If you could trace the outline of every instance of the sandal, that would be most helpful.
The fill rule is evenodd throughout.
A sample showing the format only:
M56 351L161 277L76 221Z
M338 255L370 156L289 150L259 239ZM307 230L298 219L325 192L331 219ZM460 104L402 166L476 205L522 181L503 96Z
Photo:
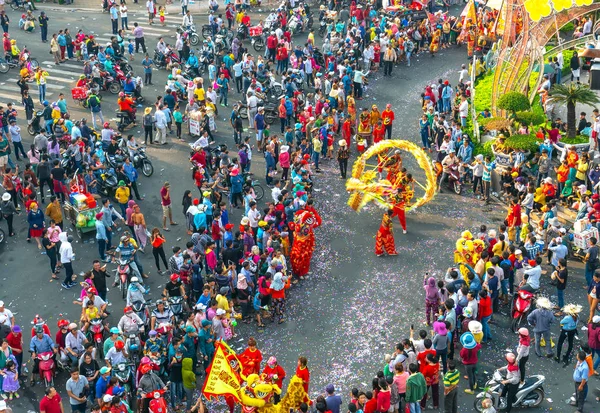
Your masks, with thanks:
M258 327L262 327L262 328L266 327L265 324L261 323L262 324L258 324Z
M54 274L53 273L51 278L55 280L57 280L60 278L58 277Z

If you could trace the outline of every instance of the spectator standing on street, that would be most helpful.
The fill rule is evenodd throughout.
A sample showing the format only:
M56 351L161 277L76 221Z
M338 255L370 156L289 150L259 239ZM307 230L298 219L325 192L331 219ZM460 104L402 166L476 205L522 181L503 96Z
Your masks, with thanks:
M149 24L151 25L153 24L153 20L155 16L156 7L154 1L152 0L147 0L146 5L146 9L148 14Z
M120 9L120 13L122 28L124 30L129 30L128 23L128 9L126 5L124 0L121 1Z
M45 391L45 396L41 400L39 406L41 412L47 413L64 412L64 409L62 404L62 400L60 396L54 387L48 387Z
M41 11L38 19L40 27L41 35L41 39L43 43L45 43L49 40L47 40L48 32L48 22L49 18L46 15L45 11Z
M577 355L577 363L574 370L573 377L576 393L576 401L577 409L576 413L583 413L583 408L587 394L587 382L589 378L589 369L588 365L586 361L586 355L584 351L579 351Z
M135 38L135 50L137 54L141 45L143 53L147 52L145 44L145 41L143 29L141 28L137 22L135 22L134 25L133 33ZM151 0L148 1L151 2Z
M8 16L4 10L3 10L1 11L0 12L0 23L2 27L4 33L8 33L9 27L9 23L10 21Z
M26 160L27 156L23 147L21 133L20 134L21 128L17 124L14 118L10 120L10 125L9 130L10 134L10 138L12 141L14 147L15 155L18 162L20 159L19 152Z
M165 231L169 231L169 229L166 225L167 219L168 218L171 226L177 225L177 223L173 221L172 216L171 200L170 191L170 183L166 181L160 191L161 199L161 203L163 211L163 228Z
M541 339L545 339L545 345L548 359L552 357L552 352L550 332L550 327L554 320L554 314L549 310L553 307L548 299L544 297L542 297L537 300L536 304L537 308L527 316L527 320L529 324L533 325L533 329L535 337L535 351L537 356L541 358Z
M111 21L112 27L112 34L118 34L118 33L119 11L117 7L116 3L112 3L110 10Z
M152 59L149 56L146 52L144 60L141 62L144 68L144 73L145 77L144 81L145 85L152 85L152 67L154 63Z
M167 132L167 116L163 110L164 108L161 103L155 113L155 124L157 132L155 137L155 141L154 143L163 145L167 144L166 140Z
M455 360L450 360L448 363L448 370L445 374L443 378L444 390L444 413L458 413L458 394L457 390L458 384L460 378L460 374L456 368Z
M54 33L50 42L50 51L54 58L55 65L59 65L61 60L60 57L60 49L56 33ZM42 99L41 93L40 95L40 99Z

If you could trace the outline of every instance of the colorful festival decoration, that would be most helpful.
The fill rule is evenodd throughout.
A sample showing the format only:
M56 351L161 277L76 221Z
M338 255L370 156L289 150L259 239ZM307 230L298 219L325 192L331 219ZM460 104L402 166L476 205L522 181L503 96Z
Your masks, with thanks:
M294 231L294 241L290 255L291 268L294 274L299 277L303 277L309 272L311 259L314 251L315 241L314 229L320 226L322 221L320 216L313 208L300 210L294 215L294 221L289 224L290 230Z
M436 177L429 155L417 145L409 141L392 139L379 142L365 151L354 163L351 177L346 183L346 188L350 193L348 204L351 208L358 212L370 202L375 202L381 207L386 209L395 207L394 196L400 190L403 196L406 212L423 205L432 200L436 192ZM425 172L426 184L423 185L413 179L408 185L405 179L406 175L401 172L402 161L395 162L392 158L402 152L407 152L413 156L421 169ZM414 182L425 192L414 201ZM382 178L383 169L387 169L387 176Z
M220 396L232 400L241 405L243 413L289 413L290 409L295 411L299 408L300 404L309 399L304 390L301 379L294 375L291 379L286 392L278 404L273 405L273 396L281 394L282 390L275 384L270 382L265 375L251 374L246 377L242 374L243 366L235 352L223 340L215 343L215 352L213 360L207 371L207 376L202 391L203 395L209 400Z
M553 12L560 12L564 10L572 8L572 7L585 6L592 4L593 0L569 0L525 0L523 4L532 21L539 22L542 18L547 17Z

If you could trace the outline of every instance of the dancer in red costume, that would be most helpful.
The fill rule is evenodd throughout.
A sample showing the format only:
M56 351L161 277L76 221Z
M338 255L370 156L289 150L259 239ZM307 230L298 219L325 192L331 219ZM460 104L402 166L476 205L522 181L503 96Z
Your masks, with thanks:
M263 357L262 352L256 348L257 344L256 340L252 337L250 337L247 342L248 346L239 356L239 358L243 366L243 375L246 377L251 374L260 374L260 368Z
M296 376L302 379L304 391L308 394L309 385L310 381L310 374L309 370L307 366L307 358L303 356L298 358L298 362L296 370Z
M397 189L396 194L393 194L390 198L393 204L393 211L392 218L397 216L401 225L403 230L403 234L406 234L406 223L405 210L406 202L403 193L401 189Z
M294 241L290 255L291 266L294 274L298 277L303 278L309 271L310 267L310 263L314 249L315 243L314 228L318 227L321 223L321 219L319 215L311 204L309 199L309 203L305 209L299 211L295 214L294 221L289 224L289 228L294 231Z
M395 243L392 230L392 222L393 210L389 208L383 216L381 224L376 236L375 251L376 256L382 256L384 252L391 256L398 254L395 248Z

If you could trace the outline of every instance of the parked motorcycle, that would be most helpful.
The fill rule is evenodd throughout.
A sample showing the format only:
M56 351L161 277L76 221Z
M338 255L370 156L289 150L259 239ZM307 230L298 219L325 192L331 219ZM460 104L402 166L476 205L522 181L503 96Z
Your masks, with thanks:
M101 179L98 180L98 189L100 194L107 197L112 197L114 194L118 185L118 180L113 169L108 169L110 170L105 170L105 172L101 174Z
M541 375L533 375L526 378L523 386L519 386L513 404L513 408L528 407L537 407L545 400L545 393L542 386L545 380L545 376ZM496 410L503 410L507 408L506 398L501 396L503 386L501 382L505 379L505 375L500 371L496 369L491 379L487 381L482 392L478 393L474 402L474 407L477 412L483 412L482 402L487 398L491 399L492 403Z
M511 314L512 316L511 329L515 334L520 327L523 320L526 320L527 315L532 306L532 303L534 298L534 294L526 290L521 289L517 293L514 298L512 302Z
M152 163L148 158L146 154L146 147L139 147L134 154L132 161L133 164L136 169L141 169L144 176L149 177L153 174L154 170Z

